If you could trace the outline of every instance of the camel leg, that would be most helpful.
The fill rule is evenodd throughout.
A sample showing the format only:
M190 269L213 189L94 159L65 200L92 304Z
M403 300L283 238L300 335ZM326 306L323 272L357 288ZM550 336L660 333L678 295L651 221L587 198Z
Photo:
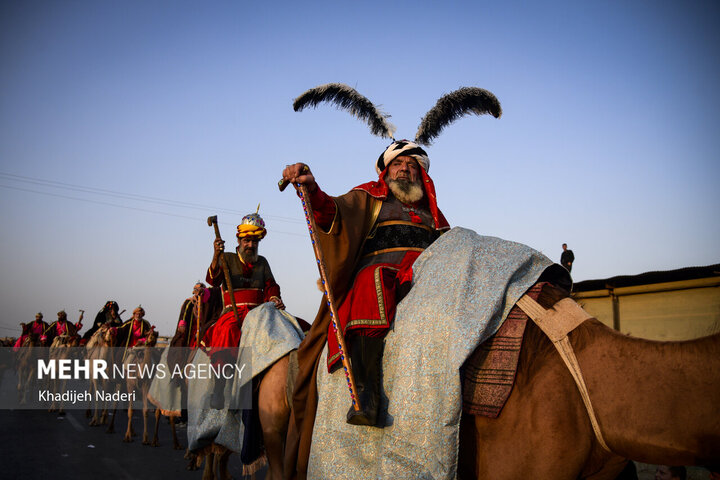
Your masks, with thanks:
M89 426L96 426L97 422L98 412L98 402L96 398L96 391L97 389L95 384L91 382L91 403L89 407L86 412L86 418L89 418Z
M160 446L159 445L158 433L160 420L161 418L161 412L159 408L155 408L155 425L153 439L151 445L151 446L156 447Z
M104 399L98 401L95 396L95 407L93 419L91 423L94 426L98 426L103 424L102 422L105 420L107 415L106 410L106 403ZM99 388L96 386L94 390L94 394L97 395Z
M283 467L285 440L290 412L285 390L288 365L288 357L286 356L277 361L265 374L261 382L258 399L259 415L268 462L267 480L280 480L283 476Z
M215 453L208 453L205 457L205 466L203 472L202 480L214 480L214 472L213 472L215 460Z
M109 425L106 431L106 433L110 433L108 434L114 433L114 428L115 418L117 415L117 404L115 404L112 413ZM104 420L103 425L106 421L107 423L108 413L108 409L107 407L103 414L104 418Z
M143 436L142 445L150 445L148 430L148 417L149 413L147 395L147 389L145 387L141 390L143 397Z
M100 417L99 422L100 425L104 425L108 424L109 410L109 402L103 398L101 402L102 408ZM113 422L109 426L106 432L109 433L114 432L114 411L113 414ZM103 394L105 392L103 389Z
M148 426L147 427L149 416L149 412L147 408L143 408L143 439L142 444L145 445L150 445Z
M31 369L27 374L22 386L22 391L21 400L20 404L23 405L27 403L28 395L32 389L32 385L34 370Z
M181 450L183 448L180 444L177 436L176 425L176 419L173 415L170 418L170 423L173 441L173 449L177 450Z
M194 471L198 469L201 462L202 461L197 454L194 453L187 449L184 458L190 461L188 463L186 466L186 470Z
M63 416L65 415L64 406L64 402L61 400L59 403L58 415ZM62 380L61 383L60 389L60 393L65 393L67 386L67 380Z
M231 480L231 476L228 471L228 466L229 458L232 452L229 450L227 450L220 455L216 455L216 474L218 479L223 480Z
M48 412L52 413L52 412L56 411L56 405L55 394L54 396L53 394L53 399L48 410ZM50 380L50 384L51 386L50 391L54 394L56 393L56 384L57 380L52 379Z
M132 428L132 418L133 412L132 403L129 403L128 409L127 412L128 418L128 422L126 431L125 435L123 439L123 442L132 442L132 433L133 435Z

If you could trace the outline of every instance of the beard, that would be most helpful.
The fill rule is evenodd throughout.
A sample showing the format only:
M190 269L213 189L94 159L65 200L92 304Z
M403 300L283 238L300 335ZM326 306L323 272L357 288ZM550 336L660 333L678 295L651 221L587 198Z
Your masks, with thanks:
M421 183L419 182L414 182L404 179L398 179L396 180L388 180L387 183L394 196L403 203L410 204L418 202L423 198L424 194Z
M253 264L257 262L258 258L258 253L257 249L250 248L246 249L240 249L240 256L245 263Z

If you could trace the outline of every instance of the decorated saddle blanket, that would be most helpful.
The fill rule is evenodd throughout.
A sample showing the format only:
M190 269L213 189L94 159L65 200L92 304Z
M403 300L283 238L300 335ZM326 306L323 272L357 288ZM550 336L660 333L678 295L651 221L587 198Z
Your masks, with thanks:
M342 478L365 479L387 478L452 479L456 477L459 432L462 404L460 368L480 344L496 333L517 301L553 262L541 253L521 244L481 235L465 228L454 228L442 236L423 252L413 266L413 288L398 305L395 320L385 340L380 416L385 428L348 425L345 420L350 401L344 373L341 369L331 373L319 367L317 378L319 399L308 468L308 478Z
M525 312L516 305L512 308L507 317L495 334L479 346L466 361L461 370L462 380L462 403L463 411L469 414L493 418L497 418L511 392L516 374L524 332L529 318ZM537 283L525 293L536 301L541 290L543 283Z
M174 378L170 375L165 376L155 376L151 384L148 394L148 400L159 409L164 416L181 416L181 410L186 407L182 403L182 385L183 379ZM178 347L167 346L162 352L159 362L162 366L163 371L172 372L168 356L173 348Z
M279 359L298 347L304 336L301 327L293 316L283 310L278 310L273 302L267 302L251 310L244 319L237 358L234 364L223 366L224 396L226 408L222 409L210 408L210 397L218 380L214 374L205 375L201 372L211 372L212 361L205 352L199 349L192 363L197 373L196 378L189 381L188 390L188 448L194 451L207 447L214 443L225 447L234 452L241 452L249 415L253 403L252 392L253 380Z

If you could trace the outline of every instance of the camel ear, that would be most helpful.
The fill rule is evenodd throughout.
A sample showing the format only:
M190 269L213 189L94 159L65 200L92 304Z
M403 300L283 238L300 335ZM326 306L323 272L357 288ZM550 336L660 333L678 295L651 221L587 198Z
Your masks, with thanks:
M416 143L423 145L430 145L446 126L463 116L470 113L478 115L489 114L498 119L503 113L499 102L495 95L484 89L473 87L463 87L440 98L435 105L422 120L415 138Z
M338 83L328 83L308 90L294 100L293 107L295 111L301 111L307 106L317 107L318 103L325 102L335 103L337 107L348 111L354 116L367 122L373 135L394 139L395 127L386 120L391 116L381 112L372 102L354 89L346 85Z

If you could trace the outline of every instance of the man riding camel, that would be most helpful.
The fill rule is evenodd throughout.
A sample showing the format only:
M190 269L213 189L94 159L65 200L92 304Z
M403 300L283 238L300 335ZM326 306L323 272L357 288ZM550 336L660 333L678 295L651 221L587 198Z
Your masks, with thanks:
M394 317L395 307L409 287L414 259L450 226L437 206L433 182L428 174L429 160L425 151L413 142L405 140L392 143L380 157L375 165L379 180L360 185L343 196L332 198L321 190L309 168L301 163L286 167L282 177L296 185L301 184L307 187L317 226L325 235L324 249L331 265L343 264L335 274L343 278L344 290L335 290L336 298L342 298L338 312L340 324L349 350L361 411L356 411L351 407L347 415L348 423L359 425L376 425L379 402L383 340ZM328 369L332 370L339 365L339 349L333 332L328 330Z
M395 128L369 100L347 85L331 83L308 90L294 101L295 112L322 102L331 102L367 122L373 134L394 140L379 157L375 165L379 180L360 185L341 197L330 197L319 188L309 167L301 162L284 168L280 188L290 182L299 190L299 185L306 187L313 212L316 228L314 240L323 254L328 286L315 321L298 350L299 372L294 393L286 456L287 464L296 466L293 474L303 479L306 475L318 399L316 377L325 342L328 346L328 370L336 367L340 354L331 320L330 291L336 303L338 331L346 342L360 410L353 405L347 413L347 422L354 425L383 426L385 421L378 416L382 378L381 370L384 339L394 318L396 305L407 293L411 284L413 262L450 226L438 207L433 181L428 175L429 157L421 145L429 145L446 125L467 113L501 115L500 104L492 93L475 87L463 88L442 97L423 119L414 141L393 139Z
M184 369L187 364L193 358L195 349L200 345L201 336L213 316L219 314L221 298L217 287L208 288L201 281L194 284L191 297L185 299L181 307L175 334L170 341L169 347L166 351L164 360L170 373ZM182 422L187 422L187 386L184 378L180 375L174 375L167 381L157 380L151 387L150 400L163 411L162 413L171 416L180 416Z
M211 292L203 282L198 282L193 286L192 296L186 299L181 306L178 322L176 327L176 331L170 343L174 347L181 347L194 348L198 346L200 342L200 333L204 324L204 313L208 311L207 306L210 300Z
M51 345L55 337L63 335L67 335L71 337L75 336L82 328L82 320L85 312L81 311L77 324L73 324L67 321L67 313L63 310L57 313L58 320L52 324L45 330L44 335L46 338L46 344Z
M131 348L144 341L151 329L153 328L148 321L144 319L145 311L142 306L138 306L133 310L133 314L131 319L123 323L118 329L118 333L119 345L120 345L126 348Z
M213 287L221 286L224 307L218 320L208 327L202 338L201 345L206 348L214 365L234 362L240 340L242 323L248 312L263 303L273 301L278 309L286 308L280 296L280 288L274 278L268 262L265 257L258 255L259 243L267 233L264 221L257 212L245 216L237 227L238 246L234 253L224 252L224 241L218 238L214 242L214 254L205 279ZM211 399L211 407L221 409L224 403L224 381L217 381ZM232 297L225 277L221 268L221 259L226 263L232 288ZM233 301L237 311L238 319L233 309Z
M47 323L43 321L43 314L39 311L35 316L35 320L28 324L21 324L22 328L22 331L21 335L16 342L14 346L15 351L22 346L25 340L31 335L37 335L38 341L48 327Z
M123 323L120 316L118 303L110 299L97 314L91 328L86 331L82 338L84 341L88 341L97 330L103 325L107 323L112 327L120 327Z

